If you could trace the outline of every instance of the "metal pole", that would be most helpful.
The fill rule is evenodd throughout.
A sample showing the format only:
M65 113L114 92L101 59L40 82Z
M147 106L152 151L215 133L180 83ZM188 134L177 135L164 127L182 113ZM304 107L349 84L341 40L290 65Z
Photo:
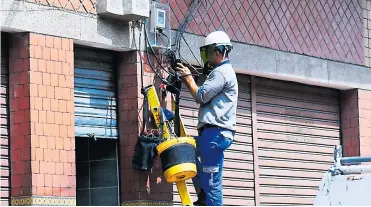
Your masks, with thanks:
M340 163L343 164L355 164L365 162L371 162L371 156L367 156L365 157L344 157L340 158Z
M371 171L371 166L362 166L356 165L358 166L341 166L333 168L335 175L339 174L343 175L356 174L364 173L365 172L370 173Z

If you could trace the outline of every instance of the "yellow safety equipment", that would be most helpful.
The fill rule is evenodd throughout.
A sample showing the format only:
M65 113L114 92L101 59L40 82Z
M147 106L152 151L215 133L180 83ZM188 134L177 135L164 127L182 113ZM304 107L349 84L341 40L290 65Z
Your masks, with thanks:
M186 183L185 181L194 177L198 174L197 173L195 161L196 157L195 153L196 143L194 138L186 135L186 131L180 117L180 133L181 137L177 137L173 136L167 123L165 122L162 127L163 138L168 139L157 146L157 154L161 157L162 165L167 182L176 184L183 206L193 206L193 203L189 194ZM154 86L148 86L146 89L148 98L149 108L152 113L158 128L161 128L161 122L163 116L160 103ZM175 109L174 101L171 109Z

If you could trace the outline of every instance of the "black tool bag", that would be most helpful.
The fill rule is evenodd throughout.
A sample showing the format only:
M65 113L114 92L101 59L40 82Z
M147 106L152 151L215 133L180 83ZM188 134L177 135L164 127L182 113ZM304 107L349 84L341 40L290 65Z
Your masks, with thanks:
M137 170L148 171L150 171L154 164L154 161L157 155L156 148L160 142L161 139L159 137L152 135L149 136L145 135L141 135L140 137L139 135L137 142L135 146L134 153L132 159L132 167Z
M154 164L154 161L157 155L156 147L160 144L161 140L161 137L152 133L148 134L149 133L144 133L145 126L148 119L148 102L146 94L144 94L145 96L143 103L143 124L141 133L139 137L135 146L134 153L132 159L132 168L137 170L146 171L150 171Z

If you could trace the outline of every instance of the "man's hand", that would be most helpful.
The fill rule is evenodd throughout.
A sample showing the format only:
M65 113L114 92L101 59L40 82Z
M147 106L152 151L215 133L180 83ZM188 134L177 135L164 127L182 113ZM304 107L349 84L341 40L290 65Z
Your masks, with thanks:
M190 91L190 92L194 98L195 98L198 88L198 87L195 82L189 69L189 68L180 63L177 63L176 69L174 70L181 74L179 75L181 76L183 81Z
M188 67L187 67L180 63L177 63L177 65L175 69L176 71L180 73L180 76L183 77L187 76L192 75Z

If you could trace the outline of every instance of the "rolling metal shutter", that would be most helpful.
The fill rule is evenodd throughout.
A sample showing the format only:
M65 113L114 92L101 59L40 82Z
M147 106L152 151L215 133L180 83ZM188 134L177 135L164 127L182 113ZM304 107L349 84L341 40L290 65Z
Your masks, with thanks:
M232 206L239 205L254 205L254 182L252 144L251 111L250 79L249 76L239 76L239 97L237 113L237 131L234 142L230 148L225 153L225 158L223 176L223 183L224 205ZM183 121L187 130L188 134L195 136L198 134L196 129L198 112L198 106L193 99L188 91L184 90L182 93L182 99L180 102L180 109ZM174 204L177 205L181 204L179 195L175 184L173 188L174 196ZM193 185L188 185L193 200L195 201L197 197L194 190ZM188 184L192 184L190 180Z
M75 48L74 91L75 117L75 135L81 137L87 137L89 133L94 133L96 138L118 138L118 132L116 110L116 82L113 67L113 55L107 52L95 51L82 48Z
M0 140L1 150L0 156L1 166L0 173L1 171L0 190L0 195L1 199L0 202L0 206L9 206L10 188L10 168L9 145L9 87L9 83L8 50L6 46L7 40L4 36L4 34L1 34L2 38L1 53L1 86L0 90L1 98L0 96L1 110L1 136Z
M288 82L277 81L269 79L260 78L256 78L256 102L258 147L259 169L259 181L260 201L261 205L312 205L321 179L325 172L333 162L333 147L339 144L340 138L339 92L334 90Z
M115 206L119 205L119 199L118 146L118 131L116 109L116 78L114 68L114 55L110 52L102 50L96 50L84 48L75 48L74 88L75 120L76 152L76 191L77 205L90 205L94 206L99 205L110 205ZM89 138L89 134L94 134L95 139Z

